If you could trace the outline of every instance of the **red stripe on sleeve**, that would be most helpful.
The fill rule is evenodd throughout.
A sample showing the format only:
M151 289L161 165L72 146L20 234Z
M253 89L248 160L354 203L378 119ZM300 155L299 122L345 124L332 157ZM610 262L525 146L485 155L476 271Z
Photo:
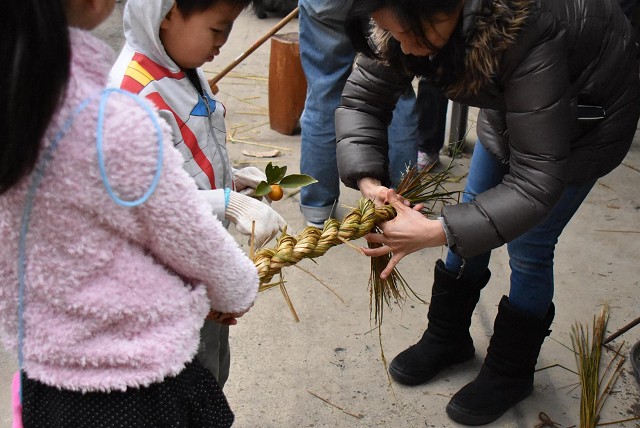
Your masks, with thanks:
M169 106L164 100L159 93L155 92L147 95L147 98L155 104L158 109L163 110L170 111L173 115L179 127L182 138L189 149L195 161L203 172L207 175L212 189L216 189L214 171L210 161L204 154L198 144L197 139L191 130Z
M185 77L185 75L182 71L175 73L172 72L166 68L159 65L140 53L135 53L132 58L132 61L138 62L141 66L144 69L156 80L166 77L177 79L181 79Z
M139 94L144 88L144 85L143 85L136 80L127 75L125 75L121 83L121 89L122 89L135 94Z

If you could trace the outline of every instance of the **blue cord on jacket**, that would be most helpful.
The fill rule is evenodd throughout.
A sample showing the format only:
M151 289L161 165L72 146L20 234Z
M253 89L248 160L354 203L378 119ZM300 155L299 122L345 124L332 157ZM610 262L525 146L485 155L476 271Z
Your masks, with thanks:
M101 91L97 125L96 144L100 174L107 193L115 203L124 207L134 207L143 204L154 192L160 178L164 156L162 130L154 111L136 95L117 88L109 88ZM156 130L158 147L157 169L150 186L140 198L130 201L124 200L117 196L110 185L106 172L102 147L103 142L104 115L108 96L114 92L120 93L134 99L148 114L151 119ZM25 277L26 265L26 239L30 217L36 192L43 178L47 164L51 159L61 140L68 131L76 118L96 97L92 97L85 100L70 114L54 137L37 166L28 191L22 215L19 240L18 269L19 292L18 297L18 359L20 374L23 370L24 312ZM22 373L20 379L20 400L22 404Z

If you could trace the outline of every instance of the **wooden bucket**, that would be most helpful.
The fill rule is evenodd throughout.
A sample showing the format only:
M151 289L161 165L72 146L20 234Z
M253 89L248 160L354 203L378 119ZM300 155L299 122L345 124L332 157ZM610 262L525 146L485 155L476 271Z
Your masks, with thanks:
M287 34L274 35L271 39L269 74L269 90L268 95L270 128L284 135L292 135L299 127L299 120L303 110L306 94L307 82L302 67L299 50L299 33L285 33Z

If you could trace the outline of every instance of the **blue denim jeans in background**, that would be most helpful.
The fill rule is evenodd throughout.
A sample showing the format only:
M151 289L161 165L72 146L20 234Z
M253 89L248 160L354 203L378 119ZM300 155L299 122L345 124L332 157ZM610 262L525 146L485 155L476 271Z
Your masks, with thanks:
M595 184L594 180L589 182L567 185L564 190L558 203L554 206L545 220L522 235L507 244L511 271L509 301L518 310L541 318L545 316L553 298L554 288L554 276L553 272L555 246L561 233ZM496 186L509 171L508 166L500 163L477 140L474 150L462 202L469 202L478 194ZM462 271L462 279L473 281L489 266L490 252L464 260L450 251L447 255L445 266L447 270L454 273Z
M307 81L307 92L304 110L301 117L301 149L300 172L314 177L318 183L301 188L301 211L308 222L321 223L331 215L339 197L339 177L336 158L335 111L339 105L342 91L352 68L355 52L344 30L344 23L352 2L348 0L301 0L299 13L300 53L303 67ZM392 183L397 184L407 164L416 164L418 136L415 94L411 89L398 102L389 131L389 158Z

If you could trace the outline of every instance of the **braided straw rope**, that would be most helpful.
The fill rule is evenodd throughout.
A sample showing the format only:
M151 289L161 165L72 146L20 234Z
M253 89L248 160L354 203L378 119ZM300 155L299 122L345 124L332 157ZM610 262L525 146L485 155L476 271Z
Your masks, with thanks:
M258 272L261 286L270 282L274 276L280 273L282 268L296 264L304 258L315 258L323 255L331 248L344 242L357 239L367 234L378 224L393 219L396 215L395 209L388 205L376 207L372 201L366 198L361 198L358 202L358 207L353 209L341 222L335 219L330 219L326 221L322 230L314 227L306 227L296 238L285 233L278 239L276 247L263 249L256 252L253 260Z

